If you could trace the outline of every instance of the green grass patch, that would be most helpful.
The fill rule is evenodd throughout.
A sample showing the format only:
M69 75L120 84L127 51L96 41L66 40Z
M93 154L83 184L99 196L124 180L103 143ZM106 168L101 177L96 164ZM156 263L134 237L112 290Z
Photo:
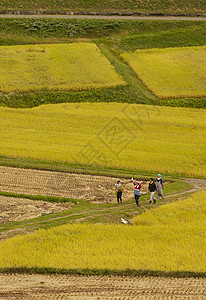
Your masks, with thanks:
M20 18L0 18L0 45L36 44L41 43L41 44L68 41L73 41L80 38L89 39L100 39L105 44L109 45L110 48L119 49L123 51L133 51L137 49L160 48L186 46L198 46L205 45L206 37L205 38L206 23L203 21L190 21L158 20L119 20L85 19L73 19L33 18Z
M13 193L10 192L0 191L0 195L8 197L18 198L29 199L35 201L45 201L53 203L53 202L57 203L61 203L70 202L75 203L81 201L81 200L74 199L68 198L47 196L37 195L29 195Z
M46 230L40 230L36 233L25 236L17 236L9 240L0 242L1 257L0 258L0 268L5 271L9 269L17 270L25 268L31 270L37 269L45 270L52 269L57 272L65 272L62 270L97 270L102 273L105 269L111 272L130 272L132 275L132 270L162 274L163 272L176 274L193 273L205 274L204 264L206 257L206 245L205 240L206 224L205 220L206 206L206 193L203 191L195 194L187 199L161 207L136 217L135 222L136 226L112 225L100 225L70 224Z
M133 270L129 269L125 270L97 269L90 269L88 268L84 269L80 268L76 269L68 269L46 268L28 268L25 267L21 268L0 268L0 273L7 274L37 274L50 275L54 274L56 275L60 274L62 275L85 276L120 276L125 277L147 276L162 277L189 278L193 277L204 278L206 277L206 272L197 272L191 271L193 272L177 271L173 272L171 271L167 272L163 271L151 270L137 270L133 269Z
M206 96L206 63L205 65L206 57L206 47L191 47L189 48L173 48L163 49L137 50L133 53L126 53L122 54L123 59L125 60L138 75L141 79L152 91L155 94L161 99L174 98L201 97Z

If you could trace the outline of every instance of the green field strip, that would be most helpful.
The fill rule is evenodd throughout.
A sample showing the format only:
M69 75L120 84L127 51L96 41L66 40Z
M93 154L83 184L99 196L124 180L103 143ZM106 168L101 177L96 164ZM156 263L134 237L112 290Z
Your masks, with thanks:
M29 169L50 171L75 173L80 174L85 174L94 175L115 177L124 178L128 178L135 177L148 180L148 178L157 176L157 172L131 169L125 169L106 167L93 165L75 164L64 162L51 161L41 160L26 158L21 158L4 156L0 156L0 165L2 166L18 168ZM193 176L176 174L172 174L167 172L162 172L163 177L171 181L176 181L177 179L188 178L193 178ZM194 178L204 179L204 177L197 176Z
M143 179L148 179L149 176L156 176L156 172L139 171L132 169L131 170L127 169L122 169L107 167L91 165L77 164L73 164L66 162L49 161L43 160L38 160L27 158L20 158L4 156L0 156L0 165L10 167L29 169L43 170L47 171L66 172L81 174L87 174L94 175L107 176L125 178L130 178L135 176L140 177ZM174 179L183 177L184 176L161 173L165 176L170 179L174 178Z
M129 277L146 276L150 277L151 276L157 277L188 278L196 277L199 278L206 278L206 272L178 271L171 271L165 272L167 271L153 270L145 270L139 269L141 270L133 269L121 270L113 269L115 270L107 269L89 269L91 268L83 269L79 268L75 269L69 269L47 268L49 267L43 268L23 268L0 268L0 274L26 274L33 275L31 274L53 275L63 275L86 276L114 276Z

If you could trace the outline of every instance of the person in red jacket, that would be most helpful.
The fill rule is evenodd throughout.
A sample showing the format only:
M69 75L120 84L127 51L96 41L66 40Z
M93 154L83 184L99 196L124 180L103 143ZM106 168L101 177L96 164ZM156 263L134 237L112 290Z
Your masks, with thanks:
M139 204L140 193L141 185L141 181L139 182L132 178L130 179L132 180L134 187L134 195L137 206L141 206Z

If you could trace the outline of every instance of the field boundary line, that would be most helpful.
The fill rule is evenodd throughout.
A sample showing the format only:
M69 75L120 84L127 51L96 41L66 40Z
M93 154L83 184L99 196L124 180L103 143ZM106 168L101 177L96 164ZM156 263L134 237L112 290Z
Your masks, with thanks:
M193 16L191 15L168 15L160 14L142 15L138 15L132 14L134 15L112 14L107 15L105 14L72 14L53 14L49 13L49 14L45 13L45 12L42 14L38 12L34 13L25 12L15 13L15 11L10 13L8 12L0 11L0 18L51 18L72 19L98 19L119 20L169 20L190 21L206 21L206 17L205 14L197 14Z
M206 272L179 271L172 271L148 270L125 269L127 270L110 269L68 269L46 268L28 268L0 268L0 274L42 274L46 275L55 274L68 275L72 275L79 276L77 275L94 276L126 276L130 277L143 276L167 277L182 278L189 278L193 277L202 278L206 278Z

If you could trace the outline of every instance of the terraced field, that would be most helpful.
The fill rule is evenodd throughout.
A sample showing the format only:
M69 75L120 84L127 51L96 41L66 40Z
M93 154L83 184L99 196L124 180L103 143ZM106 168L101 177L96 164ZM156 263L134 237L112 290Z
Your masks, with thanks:
M47 90L57 90L62 91L77 90L108 87L125 84L124 80L116 73L113 67L105 57L101 53L97 46L91 43L74 43L70 44L20 46L0 47L0 91L5 93L14 92L37 91L42 89Z
M202 97L206 96L206 47L187 47L179 48L157 49L137 50L133 53L124 53L122 56L141 79L152 91L156 95L161 99L173 98Z
M20 109L0 108L0 124L1 128L0 155L8 157L25 158L31 158L44 161L79 164L93 166L132 169L137 169L141 171L169 173L205 177L205 169L201 167L205 159L205 110L161 107L132 104L128 105L116 103L66 103L68 104L47 105L29 109Z
M15 107L28 107L29 109L11 109L4 107L0 108L0 148L1 164L32 167L34 170L0 167L0 247L1 251L0 299L7 299L129 299L206 299L205 278L205 191L205 179L182 179L181 175L205 178L204 162L205 158L205 113L204 109L170 108L148 105L120 104L116 102L125 102L165 105L166 101L160 100L147 88L131 69L120 57L122 53L141 49L179 47L158 51L165 54L157 63L163 59L168 66L167 75L172 69L168 59L178 66L186 63L187 72L194 71L190 92L184 93L190 78L181 72L180 76L187 78L185 87L178 86L177 94L164 95L157 92L158 97L170 97L166 105L204 107L205 55L190 55L192 50L199 51L200 47L194 48L189 46L205 46L205 23L172 23L136 22L72 20L44 19L6 19L0 22L1 57L0 96L1 105ZM144 181L140 200L141 206L137 208L133 198L133 186L126 178L133 176L131 169L147 178L162 171L164 179L169 174L164 191L165 198L150 206L147 191L148 181ZM154 0L148 5L139 2L142 12L182 13L182 9L189 14L204 12L204 4L194 2L183 7L181 1L165 9L162 2ZM48 1L42 4L16 1L15 8L46 11L51 8L62 12L62 7ZM122 182L125 187L123 194L123 204L117 205L114 184L123 175ZM114 177L67 173L72 166L82 171L109 172ZM107 9L108 2L88 2L82 9ZM74 103L42 106L30 109L44 103L75 102L89 102L112 102L116 103ZM109 9L122 11L121 2L113 1ZM37 271L46 274L58 272L78 276L36 275ZM9 0L4 0L0 6L12 9L14 4ZM52 172L35 170L40 166L65 172ZM134 11L134 3L130 1L125 12ZM69 9L80 8L77 0ZM42 45L18 46L29 43ZM184 56L182 46L188 46ZM194 64L188 68L188 59ZM184 95L185 99L173 99ZM160 86L166 87L164 79ZM155 277L145 277L140 275L152 275ZM170 52L177 51L171 58ZM147 73L155 67L151 65ZM182 80L177 79L175 86ZM176 79L176 70L172 77ZM69 8L65 4L64 11ZM187 97L203 97L200 99ZM94 276L87 277L80 274Z

